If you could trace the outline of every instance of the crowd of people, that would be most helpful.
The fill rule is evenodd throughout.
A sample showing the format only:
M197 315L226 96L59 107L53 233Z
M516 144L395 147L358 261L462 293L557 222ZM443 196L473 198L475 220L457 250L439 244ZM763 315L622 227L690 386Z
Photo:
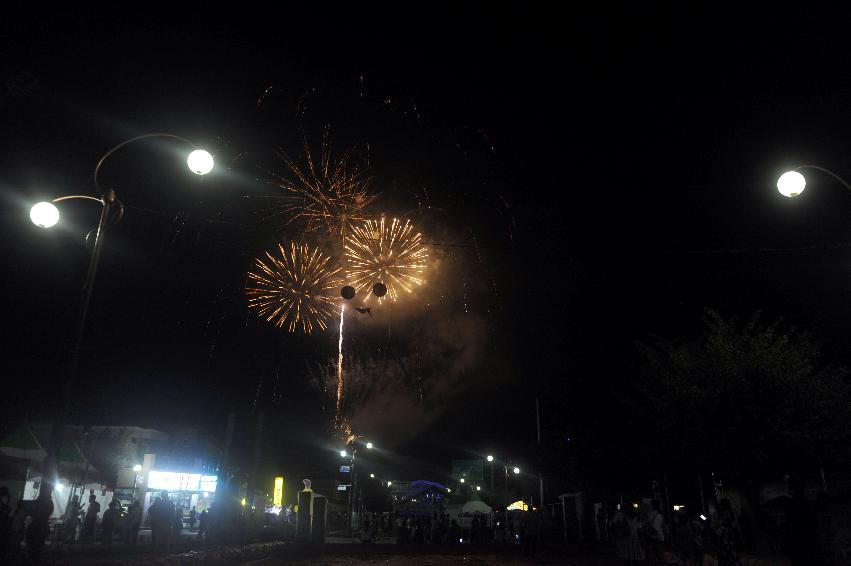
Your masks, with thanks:
M56 527L54 540L64 544L83 543L99 543L105 546L120 543L127 545L137 545L143 518L143 507L137 499L132 501L125 507L115 496L101 514L101 506L94 493L90 493L86 503L81 503L78 495L72 497L64 514ZM153 546L166 551L174 539L187 528L191 531L197 531L196 538L203 541L207 532L208 514L206 510L198 513L194 506L187 512L168 498L167 492L163 491L154 501L148 511L147 522L151 529ZM19 499L13 511L10 505L10 495L7 487L0 485L0 557L14 555L21 551L21 545L26 539L30 513L26 501Z
M675 559L681 564L703 565L707 554L720 566L737 566L742 564L741 549L747 548L750 530L745 515L737 515L728 499L721 499L709 516L699 512L688 515L679 515L676 520L667 521L662 512L659 500L653 499L647 512L641 513L637 507L625 506L619 509L609 524L610 533L615 542L616 556L623 559L626 566L666 564ZM793 496L787 510L783 549L789 557L792 566L820 564L818 544L817 521L810 507L803 499L802 490L793 486Z
M483 513L475 513L470 521L469 526L464 527L454 518L445 513L422 517L382 514L366 514L361 524L360 537L362 542L369 543L376 541L380 537L395 537L397 544L444 544L453 545L465 543L473 544L500 543L519 543L523 545L525 555L535 557L543 522L539 511L531 511L522 514L518 514L506 524L493 525Z

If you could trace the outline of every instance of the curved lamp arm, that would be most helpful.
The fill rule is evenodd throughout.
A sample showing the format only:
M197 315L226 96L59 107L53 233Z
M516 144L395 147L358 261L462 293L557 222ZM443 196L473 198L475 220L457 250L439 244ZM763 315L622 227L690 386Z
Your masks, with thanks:
M118 212L116 217L111 221L115 223L119 222L123 216L124 212L124 206L122 202L116 198L114 191L108 189L101 198L85 195L68 195L52 199L51 202L55 203L67 200L83 199L97 202L103 206L105 206L114 204L118 206Z
M102 165L108 157L121 148L133 142L143 139L155 137L163 137L176 139L185 143L198 150L197 146L190 141L182 137L173 134L163 133L150 133L137 136L120 143L111 149L101 157L96 166L94 171L93 178L95 187L99 193L104 194L104 192L100 187L98 180L98 175Z
M851 185L835 173L825 168L819 166L813 165L802 165L795 168L794 171L797 171L803 169L814 169L820 171L829 175L842 184L845 188L851 192Z

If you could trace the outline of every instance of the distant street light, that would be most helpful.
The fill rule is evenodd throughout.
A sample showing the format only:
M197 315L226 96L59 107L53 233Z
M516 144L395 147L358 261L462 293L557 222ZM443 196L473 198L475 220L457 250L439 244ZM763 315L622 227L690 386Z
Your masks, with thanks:
M503 452L496 452L496 453L487 455L486 459L490 464L490 486L492 492L494 489L494 464L496 460L496 456L500 457L504 472L505 489L508 490L508 481L509 471L508 471L512 464L511 456Z
M811 169L819 171L832 177L843 185L847 189L851 192L851 185L835 173L823 167L812 165L803 165L782 174L777 181L777 189L783 196L790 197L795 197L801 194L806 188L806 179L800 170L805 169Z
M389 488L392 484L392 482L390 481L389 482L388 480L387 485Z
M463 478L461 478L460 481L460 483L463 483L461 484L465 483L465 479Z
M375 478L375 477L374 473L370 473L370 478Z
M477 491L481 491L481 486L478 486L477 484L476 489Z
M345 458L347 455L347 451L345 450L341 450L340 452L340 456Z
M56 198L49 202L40 202L30 209L30 219L37 227L50 228L58 223L60 215L55 203L67 200L78 199L95 201L101 205L100 218L96 229L87 273L83 286L83 296L77 321L76 331L70 354L58 408L52 424L51 437L42 473L42 478L49 478L57 475L59 468L59 455L63 440L65 422L70 409L70 403L79 365L79 359L94 282L108 224L119 221L123 213L123 206L112 189L101 189L98 176L104 163L114 152L131 143L145 138L162 137L176 139L191 146L195 149L186 162L195 174L208 174L213 168L213 158L208 152L199 152L196 146L184 138L170 134L154 133L134 137L115 146L102 156L95 166L93 177L94 188L99 196L81 195L70 195ZM36 502L31 509L32 529L42 541L49 531L49 517L53 509L52 496L57 482L43 479ZM39 541L34 541L36 546L40 545Z
M368 450L373 448L373 444L371 442L367 442L366 446Z
M519 474L520 472L520 468L518 467L514 467L513 470L514 474Z

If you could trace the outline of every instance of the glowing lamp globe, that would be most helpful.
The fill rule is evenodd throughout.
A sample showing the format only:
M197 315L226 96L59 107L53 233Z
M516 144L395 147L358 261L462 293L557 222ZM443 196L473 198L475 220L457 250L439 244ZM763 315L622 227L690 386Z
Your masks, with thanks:
M208 151L198 149L191 152L187 159L187 164L192 172L198 175L206 175L213 169L214 163L213 157Z
M494 458L492 455L488 455L487 457L487 461L490 462L491 462L495 459Z
M347 455L347 454L346 450L341 450L340 452L340 456L342 457L346 457Z
M790 171L781 175L777 182L777 189L782 195L790 198L800 195L804 190L806 186L806 181L804 176L800 173L796 171Z
M373 448L373 444L371 442L367 442L366 446L368 450Z
M513 470L514 474L519 474L520 472L520 468L518 467L514 467Z
M134 472L138 472L142 470L142 466L140 464L136 464L132 468Z
M36 226L44 228L50 228L56 225L60 216L57 207L50 202L39 202L32 207L30 213L31 220Z

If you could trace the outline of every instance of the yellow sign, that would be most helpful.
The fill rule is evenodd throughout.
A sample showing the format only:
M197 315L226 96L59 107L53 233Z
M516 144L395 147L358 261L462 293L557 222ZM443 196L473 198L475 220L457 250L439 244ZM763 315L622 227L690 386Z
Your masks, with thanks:
M282 506L283 498L283 491L284 479L281 475L277 477L275 477L274 484L273 505L277 507Z
M518 500L507 507L507 510L511 511L512 510L528 511L528 504L521 500Z

